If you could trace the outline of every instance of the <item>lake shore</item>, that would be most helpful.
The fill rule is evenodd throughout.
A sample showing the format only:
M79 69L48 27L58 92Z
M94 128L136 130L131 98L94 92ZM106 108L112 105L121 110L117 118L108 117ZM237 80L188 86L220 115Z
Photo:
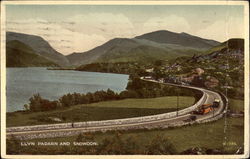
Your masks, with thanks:
M126 89L128 81L128 75L120 74L107 73L87 72L81 72L73 70L48 70L44 67L28 67L18 68L7 68L6 73L6 84L7 88L6 92L7 98L7 112L11 112L19 110L23 110L23 105L28 103L30 97L34 94L38 93L47 99L54 100L68 93L72 93L77 92L81 93L94 92L100 90L106 90L109 88L116 92L120 92Z

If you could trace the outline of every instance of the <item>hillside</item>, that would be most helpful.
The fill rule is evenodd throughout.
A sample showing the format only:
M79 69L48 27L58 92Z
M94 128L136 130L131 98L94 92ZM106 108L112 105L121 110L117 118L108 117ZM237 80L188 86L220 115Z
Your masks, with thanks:
M244 95L244 39L230 39L221 44L210 49L206 55L199 55L187 58L178 58L171 63L167 66L163 67L167 69L162 70L164 78L165 76L169 82L173 81L178 80L182 82L212 89L216 89L225 93L225 87L228 87L228 96L232 98L236 98L243 99ZM167 73L171 72L171 77L167 77Z
M94 63L99 62L105 63L114 62L151 62L157 60L167 60L182 56L191 56L196 53L199 54L203 53L205 49L206 50L215 46L219 44L219 42L204 39L186 34L182 33L181 34L164 31L160 31L142 35L131 39L125 38L116 38L109 41L89 51L81 53L74 53L67 56L68 59L72 65L78 66L84 64Z
M187 47L190 47L204 49L208 49L219 44L219 42L213 40L203 39L199 37L193 36L189 34L185 33L176 33L164 30L160 30L160 31L151 32L151 33L144 34L140 36L134 37L137 39L144 39L152 41L159 43L170 44L174 44Z
M58 65L51 61L37 54L32 48L25 44L17 40L11 40L13 41L8 41L6 45L6 66L9 67L35 67L54 66L58 66Z
M6 35L6 40L7 42L15 40L17 40L29 46L34 50L35 50L35 53L48 59L61 66L67 66L69 65L69 61L68 60L65 56L58 52L54 49L51 46L48 42L39 36L25 34L12 32L7 32Z

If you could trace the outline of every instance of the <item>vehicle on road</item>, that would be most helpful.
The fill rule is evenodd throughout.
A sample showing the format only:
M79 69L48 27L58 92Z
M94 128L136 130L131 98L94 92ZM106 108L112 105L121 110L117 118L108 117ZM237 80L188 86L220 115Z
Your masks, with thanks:
M193 115L188 118L188 119L182 121L187 122L191 122L196 120L197 118L197 117Z
M220 104L220 100L219 99L215 99L213 103L213 108L218 108Z
M195 114L203 115L208 113L212 111L213 109L213 105L211 104L204 104L200 106L199 105L198 109L193 112Z

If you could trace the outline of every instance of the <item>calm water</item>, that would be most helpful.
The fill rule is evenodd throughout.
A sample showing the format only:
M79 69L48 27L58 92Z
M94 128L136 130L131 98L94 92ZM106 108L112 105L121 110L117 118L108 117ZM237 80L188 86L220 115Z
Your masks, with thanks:
M57 99L63 95L69 93L75 93L73 92L81 93L94 92L98 90L106 90L109 88L114 91L119 92L125 90L128 80L128 75L114 74L106 73L84 72L75 71L67 70L48 70L45 68L7 68L7 80L6 78L7 86L7 111L10 112L18 110L23 110L23 105L28 103L30 98L33 94L38 93L43 97L47 99Z

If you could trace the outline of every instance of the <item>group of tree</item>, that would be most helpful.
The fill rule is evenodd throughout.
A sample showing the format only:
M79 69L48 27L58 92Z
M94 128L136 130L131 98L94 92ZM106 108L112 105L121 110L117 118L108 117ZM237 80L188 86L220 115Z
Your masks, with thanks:
M131 77L126 89L129 91L134 91L136 94L138 99L139 98L150 98L166 96L192 96L196 98L196 100L200 99L200 98L202 94L200 91L188 89L189 88L180 88L173 86L146 81L142 80L137 76L133 77Z
M198 100L201 94L197 91L183 88L179 89L175 87L141 80L138 76L131 76L127 86L126 90L119 93L117 93L109 89L105 91L102 90L91 93L89 92L85 94L79 93L69 93L59 98L59 100L55 100L51 101L43 98L38 94L33 95L29 100L29 104L24 105L25 109L31 111L46 111L53 110L59 108L65 107L69 107L74 105L94 103L104 101L118 100L130 98L152 98L166 96L178 96L176 95L185 96L195 96Z
M136 74L142 76L148 75L148 74L145 70L146 65L141 63L133 62L117 62L115 63L93 63L80 66L77 68L76 69L76 70L81 71L99 72L112 73L127 74L131 75Z
M102 91L104 90L93 92L95 93L90 93L90 92L85 94L77 93L69 93L59 98L59 100L50 101L50 100L42 98L40 95L41 94L35 94L28 100L30 101L29 104L25 104L24 106L26 110L33 111L44 111L53 110L58 108L67 107L80 104L88 104L102 101L115 100L121 99L120 98L119 94L109 89L106 91Z

